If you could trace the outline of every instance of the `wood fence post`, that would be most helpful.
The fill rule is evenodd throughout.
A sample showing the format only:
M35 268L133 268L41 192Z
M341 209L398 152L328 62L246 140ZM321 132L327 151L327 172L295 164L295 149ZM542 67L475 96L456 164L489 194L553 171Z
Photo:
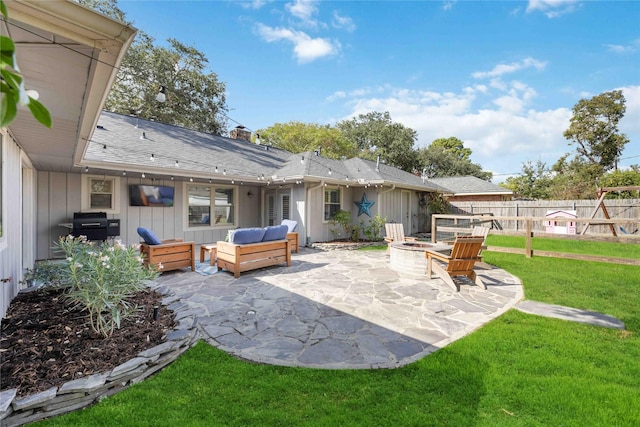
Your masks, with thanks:
M431 242L435 244L436 242L437 227L436 222L436 217L433 213L432 216L431 235Z
M526 221L526 233L525 254L526 258L531 258L532 256L532 222L531 218L527 218Z

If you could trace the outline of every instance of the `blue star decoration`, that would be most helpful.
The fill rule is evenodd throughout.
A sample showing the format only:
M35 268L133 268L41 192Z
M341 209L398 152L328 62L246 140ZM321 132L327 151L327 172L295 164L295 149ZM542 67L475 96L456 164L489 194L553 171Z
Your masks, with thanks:
M365 193L363 193L362 198L360 202L356 201L353 202L359 207L358 216L359 216L364 213L370 217L371 217L370 208L376 203L373 201L368 201Z

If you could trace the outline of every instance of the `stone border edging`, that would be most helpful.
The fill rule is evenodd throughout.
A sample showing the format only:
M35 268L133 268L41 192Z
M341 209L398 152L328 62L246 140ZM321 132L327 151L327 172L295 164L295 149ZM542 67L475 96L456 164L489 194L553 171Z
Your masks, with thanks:
M155 284L150 287L165 296L162 302L170 310L174 311L174 318L178 325L168 334L165 342L142 352L132 359L106 372L98 373L64 383L59 387L53 387L45 391L21 398L16 399L17 389L11 389L0 392L0 424L5 427L19 426L66 413L91 405L142 381L171 363L187 350L197 343L200 335L196 328L195 314L191 312L179 312L185 305L174 295L168 293L168 288L160 289Z

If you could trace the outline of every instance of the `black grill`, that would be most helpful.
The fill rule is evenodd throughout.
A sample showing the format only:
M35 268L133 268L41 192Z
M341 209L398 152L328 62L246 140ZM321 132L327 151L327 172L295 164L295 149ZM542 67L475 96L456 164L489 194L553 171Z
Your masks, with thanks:
M74 214L72 234L77 237L82 235L87 237L88 240L106 240L108 236L108 223L106 213L102 212L83 213L77 212Z

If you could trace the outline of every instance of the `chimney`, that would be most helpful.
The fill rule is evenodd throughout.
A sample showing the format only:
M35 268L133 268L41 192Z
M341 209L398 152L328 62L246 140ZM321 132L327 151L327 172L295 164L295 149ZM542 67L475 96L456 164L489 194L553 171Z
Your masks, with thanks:
M240 125L230 131L230 138L235 139L249 141L251 140L251 132L247 131L244 126Z

